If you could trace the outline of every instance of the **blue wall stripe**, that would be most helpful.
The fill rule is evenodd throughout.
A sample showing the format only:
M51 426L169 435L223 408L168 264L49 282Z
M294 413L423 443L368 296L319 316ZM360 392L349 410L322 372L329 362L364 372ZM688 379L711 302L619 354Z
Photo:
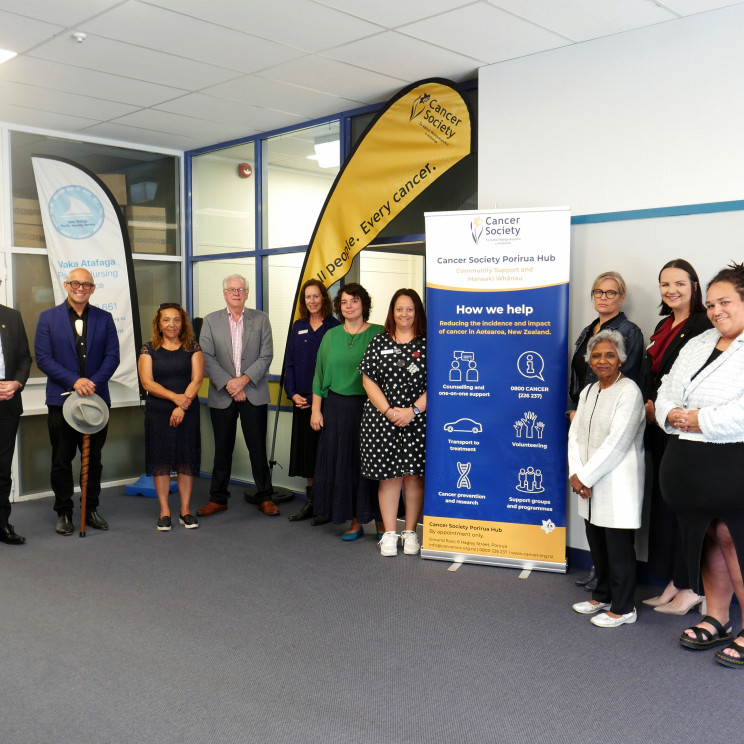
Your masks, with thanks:
M744 200L731 201L677 206L613 212L584 215L576 215L571 218L571 224L575 225L619 221L668 217L697 214L737 211L744 210Z

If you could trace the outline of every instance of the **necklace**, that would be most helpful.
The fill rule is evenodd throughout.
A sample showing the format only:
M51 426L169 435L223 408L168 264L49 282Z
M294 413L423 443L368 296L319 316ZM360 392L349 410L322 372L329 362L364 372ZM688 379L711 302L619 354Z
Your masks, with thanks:
M606 389L613 386L620 378L622 376L622 372L619 372L617 377L616 378L613 382L605 388L599 387L599 390Z
M352 348L354 345L355 336L359 334L364 326L364 320L359 329L352 334L346 329L346 325L344 323L344 330L349 338L348 348Z

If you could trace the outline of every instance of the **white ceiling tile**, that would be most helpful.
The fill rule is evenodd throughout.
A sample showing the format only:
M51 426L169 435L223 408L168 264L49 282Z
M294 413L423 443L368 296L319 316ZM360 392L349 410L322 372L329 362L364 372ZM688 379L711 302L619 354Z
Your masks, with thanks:
M0 99L5 103L48 111L53 111L73 116L81 116L86 118L103 120L118 117L136 110L136 107L124 104L31 85L4 81L0 81Z
M204 118L189 117L152 109L143 109L121 117L111 122L120 124L185 136L199 137L211 137L212 142L218 142L234 138L245 136L250 126L249 121L244 125L231 125L214 122ZM203 115L208 116L209 111L204 111Z
M71 27L79 22L89 18L119 4L122 0L65 0L61 2L57 0L12 0L0 0L0 9L11 11L19 14L41 19L67 27Z
M569 41L565 38L496 8L489 4L481 2L403 27L399 31L430 43L446 47L489 63L494 63L568 45Z
M245 72L252 72L301 56L303 52L285 45L246 34L221 25L201 21L187 15L131 1L87 23L83 27L86 32L166 53L204 62L217 62L222 67ZM230 19L222 18L223 22L230 23Z
M683 16L714 10L735 5L741 4L741 1L735 2L732 0L663 0L662 4L677 13Z
M183 136L170 133L108 122L91 126L81 131L86 135L115 140L136 145L144 145L154 147L159 147L177 150L189 150L212 143L211 140L207 141L194 137Z
M376 0L372 3L368 0L316 0L318 3L344 11L355 16L375 22L391 29L441 13L470 4L474 0L404 0Z
M4 80L35 85L42 81L45 87L72 93L81 93L98 98L103 98L133 105L146 107L183 95L184 90L91 70L39 59L28 56L20 56L0 66L0 80Z
M309 51L317 51L365 37L380 31L380 26L360 19L308 0L275 0L248 3L244 0L151 0L154 4L218 24L223 24L240 31Z
M357 107L358 103L334 96L254 76L245 76L239 79L211 87L203 92L212 96L233 100L301 116L306 120Z
M388 98L391 92L400 88L405 81L400 78L396 78L355 67L318 55L312 56L278 65L262 72L260 76L358 101L362 103L371 103Z
M558 2L551 0L488 0L491 4L553 31L575 41L583 41L595 38L674 19L676 15L663 7L665 2L655 3L648 0L562 0Z
M430 43L390 31L325 52L324 55L343 62L411 82L429 77L442 76L462 81L475 78L477 70L484 62L435 46Z
M35 49L31 56L71 65L188 90L193 90L227 80L236 76L234 71L116 41L90 35L82 45L67 38L57 38Z
M0 102L0 120L12 124L71 132L75 132L90 124L92 120L74 116L70 116L56 112L43 111L4 103Z
M286 126L288 116L294 118L296 124L300 124L306 119L302 116L290 114L257 107L249 104L200 94L190 94L155 107L158 110L202 119L207 111L210 120L221 123L247 126L256 131L267 131Z
M21 53L51 38L56 34L64 30L63 26L56 25L0 10L0 48Z

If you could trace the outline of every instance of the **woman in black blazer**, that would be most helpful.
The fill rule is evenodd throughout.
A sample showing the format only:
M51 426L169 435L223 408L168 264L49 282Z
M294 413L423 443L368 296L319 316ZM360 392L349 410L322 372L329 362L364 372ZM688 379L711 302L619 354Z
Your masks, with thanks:
M655 422L655 401L662 378L668 373L687 341L712 327L704 308L699 280L694 268L684 259L676 259L665 264L658 277L661 296L660 313L664 317L657 325L645 353L643 387L648 425L647 432L647 449L650 453L653 465L649 537L649 568L659 579L670 580L661 595L642 601L660 613L683 615L702 601L701 597L691 590L681 546L679 530L674 515L663 502L658 479L659 465L669 437Z

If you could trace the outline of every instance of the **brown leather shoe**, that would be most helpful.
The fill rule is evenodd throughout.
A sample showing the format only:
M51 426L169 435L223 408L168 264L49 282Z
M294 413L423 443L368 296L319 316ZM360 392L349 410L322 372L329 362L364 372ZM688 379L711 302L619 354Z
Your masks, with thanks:
M212 501L208 501L205 505L197 510L196 514L199 516L209 516L214 514L218 512L226 511L228 507L227 504L220 504Z
M279 509L273 501L269 500L264 500L256 507L267 516L276 516L280 514Z

